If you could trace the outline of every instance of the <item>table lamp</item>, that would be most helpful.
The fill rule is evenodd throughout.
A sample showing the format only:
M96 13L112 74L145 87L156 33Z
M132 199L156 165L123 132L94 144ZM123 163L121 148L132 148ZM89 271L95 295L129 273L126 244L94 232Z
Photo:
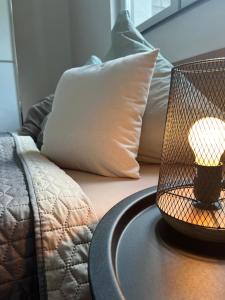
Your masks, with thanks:
M166 221L177 230L193 238L215 242L225 242L225 59L213 59L186 64L174 67L172 71L170 91L161 163L159 180L156 203Z

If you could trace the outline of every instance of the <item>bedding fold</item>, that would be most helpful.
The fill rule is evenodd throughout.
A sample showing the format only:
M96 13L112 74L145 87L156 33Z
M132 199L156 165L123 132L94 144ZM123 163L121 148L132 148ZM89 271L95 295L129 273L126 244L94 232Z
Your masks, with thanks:
M5 134L1 134L0 143L0 223L0 292L7 299L40 299L90 299L87 265L89 245L96 225L97 219L88 199L77 183L41 154L30 137Z

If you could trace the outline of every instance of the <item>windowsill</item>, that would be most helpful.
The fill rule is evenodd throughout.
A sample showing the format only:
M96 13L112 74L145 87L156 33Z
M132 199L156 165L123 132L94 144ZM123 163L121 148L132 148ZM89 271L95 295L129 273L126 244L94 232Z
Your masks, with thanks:
M178 8L176 11L172 12L168 12L168 14L164 15L159 14L152 17L147 20L141 24L137 26L137 29L142 33L152 29L152 28L157 27L171 19L177 16L185 13L195 8L196 7L201 5L205 2L211 0L199 0L186 6L182 8Z

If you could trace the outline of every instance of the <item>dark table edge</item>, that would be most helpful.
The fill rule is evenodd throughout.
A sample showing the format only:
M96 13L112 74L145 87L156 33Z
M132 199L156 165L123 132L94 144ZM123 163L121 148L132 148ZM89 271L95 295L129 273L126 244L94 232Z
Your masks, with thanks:
M118 281L116 271L115 260L117 244L121 234L126 226L133 217L146 208L155 203L157 187L155 185L154 187L148 188L138 192L126 198L112 208L103 218L98 225L94 233L89 252L89 258L88 271L92 297L95 300L120 300L125 299Z

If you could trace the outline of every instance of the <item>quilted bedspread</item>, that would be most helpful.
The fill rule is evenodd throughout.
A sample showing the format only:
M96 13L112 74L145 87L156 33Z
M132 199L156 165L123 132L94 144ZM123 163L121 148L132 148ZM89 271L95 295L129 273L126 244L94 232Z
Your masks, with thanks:
M0 299L48 299L52 300L65 299L90 299L87 265L89 245L97 222L94 212L87 198L77 183L53 163L40 154L33 141L30 137L7 134L0 134Z

